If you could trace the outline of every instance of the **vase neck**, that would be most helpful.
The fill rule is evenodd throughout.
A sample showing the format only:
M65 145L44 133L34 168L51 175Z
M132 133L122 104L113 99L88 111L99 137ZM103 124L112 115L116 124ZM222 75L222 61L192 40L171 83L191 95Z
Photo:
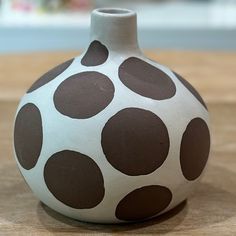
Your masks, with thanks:
M103 8L101 9L97 9L92 12L91 21L91 31L90 33L91 41L97 40L108 47L111 50L117 50L121 51L128 50L135 50L139 49L137 41L137 18L136 13L130 10L125 9L113 8Z

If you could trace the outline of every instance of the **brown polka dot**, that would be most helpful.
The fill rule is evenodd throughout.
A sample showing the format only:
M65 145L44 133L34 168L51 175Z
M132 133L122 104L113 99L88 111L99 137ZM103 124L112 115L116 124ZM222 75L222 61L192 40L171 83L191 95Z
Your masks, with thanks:
M193 95L207 110L207 107L202 98L200 95L190 83L181 76L178 74L174 72L174 73L176 76L181 82Z
M151 173L161 166L167 157L169 149L169 138L167 128L161 119L152 112L136 108L128 108L123 110L122 110L112 117L106 124L102 132L102 145L104 153L107 159L112 166L123 173L132 176L145 175Z
M90 45L86 53L82 59L81 62L82 65L89 66L95 66L100 65L106 62L107 59L109 54L108 49L102 44L98 41L93 41Z
M171 191L167 188L162 186L156 185L152 185L150 186L146 186L135 190L131 192L122 199L119 203L116 209L116 217L121 220L130 221L144 220L144 219L155 216L162 211L167 208L172 199L172 195Z
M73 208L80 209L85 209L92 208L99 204L102 200L104 196L105 191L104 187L104 183L102 174L99 168L95 162L89 157L80 153L72 151L67 150L56 153L49 158L45 166L44 171L44 176L45 182L48 188L53 195L60 201L69 206Z
M209 130L207 124L203 120L199 118L194 118L188 125L183 135L181 144L180 157L181 168L184 175L186 179L190 180L194 180L200 176L207 162L210 148L210 135Z
M56 91L54 95L54 101L56 109L61 113L72 118L83 119L89 118L97 114L107 107L112 100L114 96L114 87L110 79L106 76L100 73L96 72L83 72L70 77L60 84Z
M159 100L167 99L172 97L176 94L176 89L175 85L169 76L162 71L157 68L138 58L132 57L122 63L119 69L119 77L123 84L133 91L143 96L154 99Z
M59 65L48 72L38 79L30 88L27 92L28 93L29 93L41 87L49 82L54 79L68 68L72 63L74 59L71 59Z
M42 122L41 115L39 110L33 103L28 103L21 108L18 113L16 118L14 132L14 143L16 155L20 164L23 168L28 170L33 168L36 164L40 155L42 144L43 137Z

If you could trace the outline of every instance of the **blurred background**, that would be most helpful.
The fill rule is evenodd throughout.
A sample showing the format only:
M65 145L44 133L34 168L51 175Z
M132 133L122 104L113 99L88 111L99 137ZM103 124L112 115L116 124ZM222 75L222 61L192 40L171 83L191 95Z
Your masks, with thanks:
M152 48L198 50L236 50L236 0L121 0L117 1L113 0L0 0L0 53L28 52L35 51L76 50L80 50L86 47L89 36L90 12L93 8L104 7L117 7L130 8L138 12L139 36L140 46L147 49Z

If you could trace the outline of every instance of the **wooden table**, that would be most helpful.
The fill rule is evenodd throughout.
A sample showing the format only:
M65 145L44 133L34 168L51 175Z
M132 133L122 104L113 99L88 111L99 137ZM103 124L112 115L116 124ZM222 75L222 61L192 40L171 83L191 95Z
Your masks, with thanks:
M236 53L177 52L165 52L147 53L149 57L167 65L185 76L201 93L208 104L212 122L212 147L211 156L207 172L195 194L188 201L172 211L156 219L144 223L136 224L107 226L82 223L66 218L44 206L34 197L24 182L16 166L12 151L12 130L14 113L19 99L37 77L56 64L74 56L78 53L64 53L17 55L0 56L0 235L52 235L56 234L67 235L82 233L91 234L154 234L177 235L236 235Z

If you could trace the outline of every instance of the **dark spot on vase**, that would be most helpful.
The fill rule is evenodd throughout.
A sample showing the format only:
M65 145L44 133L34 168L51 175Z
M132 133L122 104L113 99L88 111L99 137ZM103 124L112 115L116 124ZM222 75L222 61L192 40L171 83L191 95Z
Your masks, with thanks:
M106 62L107 59L109 54L108 49L102 44L98 41L93 41L90 45L86 53L82 59L81 62L82 65L87 66L95 66L100 65Z
M156 215L167 208L170 203L172 199L172 195L171 191L167 188L162 186L155 185L148 186L142 187L131 192L122 199L117 206L115 214L118 219L128 221L134 221L143 220L152 217Z
M41 115L39 109L33 103L28 103L21 108L18 113L16 118L14 132L14 145L17 159L22 167L27 170L31 169L35 166L37 162L41 152L43 136L42 123Z
M134 92L146 97L151 98L157 100L161 100L168 99L174 96L176 92L176 88L174 83L168 75L159 69L148 63L138 58L132 57L124 61L119 68L119 77L123 84Z
M92 208L98 205L102 201L105 192L104 185L103 177L100 169L96 163L89 157L80 153L72 151L67 150L56 153L49 158L45 166L44 171L44 176L45 182L48 188L55 198L67 205L73 208L80 209L87 209Z
M178 74L174 72L174 73L176 76L181 82L193 95L207 110L207 107L205 103L200 95L194 87L186 80L181 76Z
M166 159L169 151L169 137L167 129L162 120L152 112L136 108L128 108L123 110L122 110L109 119L102 131L102 148L107 159L112 166L123 173L131 176L146 175L151 173L161 166Z
M188 125L183 135L181 144L180 155L180 160L182 172L186 179L191 181L194 180L200 176L202 172L206 165L208 159L210 148L210 135L208 127L204 120L200 118L194 118Z
M54 79L59 75L65 71L72 63L74 59L71 59L57 66L46 73L35 82L30 88L27 92L28 93L29 93L41 87Z
M103 110L109 105L112 100L114 96L114 88L113 84L109 78L103 74L96 72L81 72L83 73L76 74L70 77L64 81L60 84L55 92L54 97L54 103L57 110L64 115L72 118L81 119L85 119L94 116Z

